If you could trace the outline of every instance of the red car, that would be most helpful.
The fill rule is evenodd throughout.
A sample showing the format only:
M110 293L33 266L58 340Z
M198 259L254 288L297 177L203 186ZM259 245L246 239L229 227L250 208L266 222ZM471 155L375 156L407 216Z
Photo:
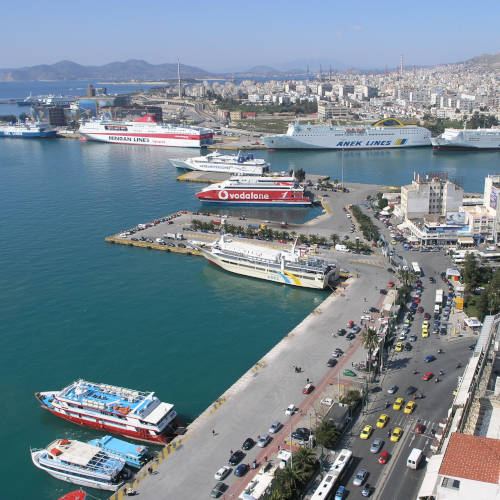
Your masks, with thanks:
M430 313L425 313L424 315L424 319L427 320L431 319L431 317Z
M423 307L421 305L419 308L418 306L417 312L419 313L423 313L424 311Z
M414 432L417 434L423 434L425 430L425 425L423 424L417 424L414 429Z
M418 304L418 302L419 304L421 300L420 297L415 297L413 300L414 302Z
M425 381L427 381L433 378L434 374L433 373L429 371L430 372L426 372L423 376L422 379Z
M388 452L387 451L383 451L378 459L378 462L381 464L386 464L388 460L389 456Z
M314 389L314 385L310 383L309 383L302 389L303 394L310 394Z
M278 243L286 244L289 243L285 240L278 240Z
M421 281L417 281L416 284L417 287L421 287L422 286L422 282Z
M388 286L390 288L394 287L394 285L395 285L393 281L389 281Z
M348 328L352 328L354 325L354 320L353 322L352 320L348 322L347 325Z

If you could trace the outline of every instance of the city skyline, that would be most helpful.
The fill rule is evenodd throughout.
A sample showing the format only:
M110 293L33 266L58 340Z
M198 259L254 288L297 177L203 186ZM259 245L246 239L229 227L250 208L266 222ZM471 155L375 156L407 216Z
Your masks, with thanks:
M321 64L340 69L347 67L370 69L399 66L400 56L404 54L405 66L427 66L460 62L485 53L494 54L500 51L496 22L500 14L499 2L487 0L481 3L481 9L489 14L481 17L480 26L470 21L477 16L477 5L447 1L436 3L426 0L406 7L393 0L376 6L371 2L360 0L355 8L342 5L329 5L313 0L305 8L303 3L296 1L266 3L260 0L243 5L221 2L210 5L194 0L188 10L180 4L165 5L147 2L137 9L137 3L113 0L103 3L92 0L83 3L52 2L49 10L41 4L30 1L9 6L9 24L4 26L4 36L15 48L0 55L0 69L10 69L69 60L84 65L99 65L132 59L146 60L152 64L174 63L179 57L184 65L196 66L209 72L225 72L245 70L257 65L266 65L278 69L290 69L297 60L303 65L311 64L310 71L317 71Z

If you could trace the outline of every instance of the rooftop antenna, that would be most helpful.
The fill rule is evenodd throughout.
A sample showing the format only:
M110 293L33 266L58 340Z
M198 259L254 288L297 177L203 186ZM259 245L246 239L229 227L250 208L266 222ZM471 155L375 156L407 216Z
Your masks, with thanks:
M388 70L388 67L386 63L385 70L385 75L387 78L389 74Z
M401 53L400 64L400 76L403 76L404 58L403 53L402 55Z
M180 67L180 60L178 56L178 63L177 67L178 77L178 97L180 98L182 97L181 84Z
M307 79L309 79L309 64L307 64L306 75Z
M414 65L413 69L413 73L415 77L416 75L416 65Z
M320 63L319 72L319 80L322 81L322 66Z
M333 79L332 78L332 67L330 64L329 69L329 80Z

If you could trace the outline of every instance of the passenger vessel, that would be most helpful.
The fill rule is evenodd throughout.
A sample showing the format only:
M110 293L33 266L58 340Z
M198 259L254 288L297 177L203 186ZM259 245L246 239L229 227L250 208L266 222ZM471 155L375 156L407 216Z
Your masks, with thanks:
M36 392L35 396L43 408L57 416L69 421L83 426L106 431L139 440L161 444L167 443L178 431L178 421L177 414L172 404L162 402L151 392L143 392L106 384L89 382L81 379L58 391Z
M49 124L37 122L30 123L29 121L25 123L7 124L0 124L0 137L30 138L45 138L56 137L56 130L51 128Z
M308 206L312 203L310 198L306 196L304 187L300 185L294 177L266 177L234 176L227 180L219 183L211 184L196 194L199 200L206 203L250 205L287 206Z
M123 485L125 480L130 477L130 472L125 466L125 461L111 456L99 448L90 444L74 440L58 439L43 449L30 449L32 460L35 466L56 478L71 483L97 489L115 491Z
M324 289L339 277L339 268L335 262L329 261L308 256L301 256L294 243L292 250L280 250L232 240L229 236L222 234L220 238L211 246L199 248L203 256L210 262L229 272L279 283L301 287Z
M448 128L439 136L431 139L432 145L434 150L500 150L500 128L480 129L458 129Z
M238 155L225 155L215 151L204 156L200 156L186 159L170 159L171 163L177 168L193 170L216 172L223 172L241 175L259 175L261 176L269 171L270 164L264 160L255 158L252 153L247 153L239 152Z
M157 123L152 115L147 115L133 122L122 122L99 118L83 122L80 127L79 133L85 140L89 140L134 145L157 146L194 147L198 148L206 146L213 142L213 130L206 128L189 126L180 126Z
M395 118L387 118L369 126L335 126L302 124L297 121L289 125L286 134L263 137L264 144L271 149L380 149L431 146L431 132L423 127L407 126Z

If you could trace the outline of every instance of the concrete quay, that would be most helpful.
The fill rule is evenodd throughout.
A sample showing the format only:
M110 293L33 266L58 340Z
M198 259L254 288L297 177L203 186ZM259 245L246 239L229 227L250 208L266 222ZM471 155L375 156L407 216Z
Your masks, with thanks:
M323 397L335 397L339 388L343 392L350 386L362 383L362 377L344 378L341 370L350 368L364 358L364 349L360 347L360 336L351 342L342 337L333 337L331 334L351 320L358 322L363 309L371 305L379 305L383 298L373 283L386 284L389 278L386 271L376 267L368 267L362 277L349 279L343 292L331 294L305 319L268 353L258 361L189 426L187 433L173 441L159 457L159 462L152 474L144 474L133 485L142 498L175 500L206 497L215 483L214 474L219 467L226 464L231 450L238 450L246 438L265 434L274 420L280 420L284 425L268 446L263 449L256 447L246 453L243 463L257 462L261 466L268 460L272 461L281 446L286 446L290 431L300 426L310 427L324 409L320 402ZM257 471L251 470L242 478L236 478L232 473L225 481L229 486L224 498L237 498ZM345 353L334 368L327 368L326 362L336 347L343 349ZM310 395L302 395L302 389L308 378L316 387ZM284 409L293 402L300 410L291 417L285 416ZM123 490L112 496L115 500L123 497ZM216 364L221 370L225 366L222 360ZM294 366L301 366L301 373L295 373Z

